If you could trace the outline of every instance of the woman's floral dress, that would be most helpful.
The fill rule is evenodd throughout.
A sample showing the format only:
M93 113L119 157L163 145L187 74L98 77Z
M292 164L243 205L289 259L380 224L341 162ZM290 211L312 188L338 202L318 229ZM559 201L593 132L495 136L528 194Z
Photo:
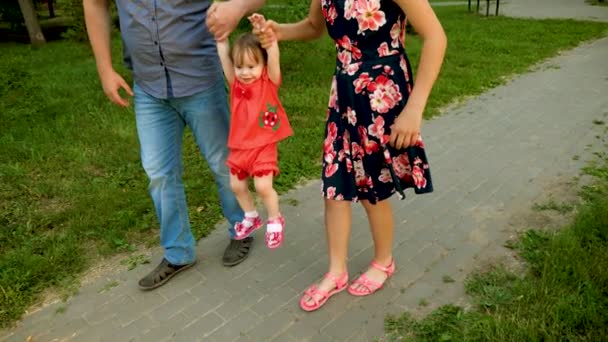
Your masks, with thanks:
M430 171L421 138L416 145L398 151L388 144L392 124L404 107L413 86L411 68L404 49L405 25L406 16L399 6L390 0L322 0L322 9L328 32L336 43L337 64L332 83L325 134L322 178L324 198L353 201L368 200L372 203L386 199L398 190L403 199L403 189L413 187L417 194L432 191Z

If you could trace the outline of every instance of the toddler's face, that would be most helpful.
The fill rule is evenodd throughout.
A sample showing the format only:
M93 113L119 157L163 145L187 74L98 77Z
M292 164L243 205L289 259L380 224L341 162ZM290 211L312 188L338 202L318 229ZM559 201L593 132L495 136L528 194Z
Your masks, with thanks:
M241 82L245 84L249 84L261 77L263 71L264 65L262 62L256 62L251 53L246 53L242 55L242 60L234 64L235 70L235 75L237 79Z

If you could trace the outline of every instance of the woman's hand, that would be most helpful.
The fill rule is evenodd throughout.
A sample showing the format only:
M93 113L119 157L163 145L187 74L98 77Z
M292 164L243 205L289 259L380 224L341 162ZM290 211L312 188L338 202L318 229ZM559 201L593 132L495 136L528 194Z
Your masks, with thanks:
M391 127L391 134L388 142L397 150L415 145L420 138L420 130L422 118L422 112L410 110L406 107L402 113L396 118L394 123Z

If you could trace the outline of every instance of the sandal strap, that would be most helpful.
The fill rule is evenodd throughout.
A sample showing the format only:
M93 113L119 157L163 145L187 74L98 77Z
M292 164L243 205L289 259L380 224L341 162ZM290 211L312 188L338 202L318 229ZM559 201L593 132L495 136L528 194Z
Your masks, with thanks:
M328 273L325 274L325 278L329 279L334 282L336 290L337 289L339 289L345 286L348 281L348 274L349 273L345 272L340 276L336 276L328 272Z
M319 303L329 297L329 293L325 291L323 291L319 289L314 285L310 286L305 292L305 296L306 294L310 299L310 300L314 302L315 306L319 305ZM316 295L320 295L322 297L320 298L316 299Z
M366 289L369 294L373 293L375 291L381 287L383 286L384 282L381 282L375 281L369 278L364 274L363 274L351 284L351 288L355 287L355 285L359 285Z
M371 267L372 267L383 272L387 274L388 277L391 277L395 270L395 266L394 259L392 259L390 264L387 266L386 267L381 265L375 261L372 261L371 263Z

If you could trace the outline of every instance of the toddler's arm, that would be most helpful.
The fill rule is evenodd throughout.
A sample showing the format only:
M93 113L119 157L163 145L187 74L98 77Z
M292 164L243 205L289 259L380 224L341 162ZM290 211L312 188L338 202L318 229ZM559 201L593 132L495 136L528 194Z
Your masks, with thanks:
M218 53L222 66L225 77L227 81L230 85L234 82L234 67L230 55L230 50L228 38L224 40L217 42L217 47Z
M278 44L276 38L272 44L266 49L268 57L268 76L271 81L278 86L281 82L280 54Z
M267 44L263 47L266 49L268 59L267 62L267 70L269 79L276 85L280 85L281 81L280 54L278 44L275 33L269 28L266 34L272 37L272 41ZM258 30L265 26L266 22L264 17L261 15L256 13L249 17L249 19L253 26L254 30Z

